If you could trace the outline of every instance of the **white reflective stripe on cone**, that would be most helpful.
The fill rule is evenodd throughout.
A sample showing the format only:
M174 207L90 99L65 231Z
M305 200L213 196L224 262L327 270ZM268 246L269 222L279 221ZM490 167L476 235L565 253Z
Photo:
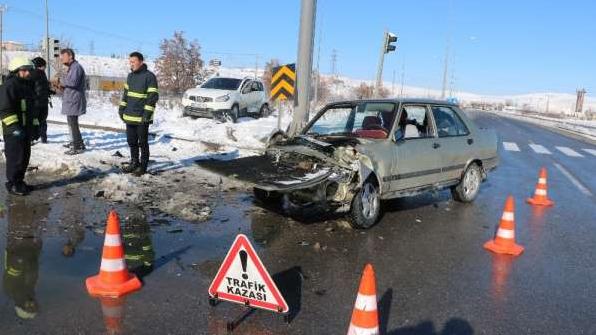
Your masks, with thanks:
M124 270L126 267L124 260L125 259L108 259L102 258L101 266L100 269L101 271L110 272L115 272Z
M352 324L351 323L347 334L348 335L378 335L379 331L378 327L370 328L364 328L358 327Z
M514 221L514 213L512 212L503 212L502 216L502 220L509 221Z
M359 293L356 300L355 305L355 309L361 310L364 311L373 311L377 310L377 304L376 295L364 295Z
M122 316L122 312L123 310L122 306L114 307L110 307L102 305L102 310L104 317L107 317L118 318Z
M512 230L507 229L499 228L497 232L497 236L506 239L513 239L515 235L515 232Z
M546 184L547 182L546 178L539 178L538 183L541 184Z
M105 237L104 246L116 247L121 245L121 241L120 236L119 234L106 234Z
M547 191L543 189L536 189L535 192L536 195L546 196L547 195Z

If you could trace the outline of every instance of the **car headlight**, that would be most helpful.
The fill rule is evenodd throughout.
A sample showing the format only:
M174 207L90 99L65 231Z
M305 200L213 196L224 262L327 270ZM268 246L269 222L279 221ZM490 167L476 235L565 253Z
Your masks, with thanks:
M230 96L229 95L225 95L223 96L218 97L214 100L217 102L225 102L229 100L230 98Z

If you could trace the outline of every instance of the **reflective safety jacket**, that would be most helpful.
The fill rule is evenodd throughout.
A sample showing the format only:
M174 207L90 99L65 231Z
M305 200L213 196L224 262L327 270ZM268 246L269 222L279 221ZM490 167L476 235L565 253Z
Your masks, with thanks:
M11 134L16 130L20 130L21 132L31 134L30 130L32 126L39 126L38 114L33 107L34 92L32 83L20 78L15 75L10 75L4 83L0 87L0 120L2 124L3 133L6 135Z
M131 72L128 76L124 89L122 100L119 107L119 113L122 120L127 124L149 124L153 122L153 116L155 111L155 107L158 100L158 91L157 80L154 74L148 70L144 63L137 71Z

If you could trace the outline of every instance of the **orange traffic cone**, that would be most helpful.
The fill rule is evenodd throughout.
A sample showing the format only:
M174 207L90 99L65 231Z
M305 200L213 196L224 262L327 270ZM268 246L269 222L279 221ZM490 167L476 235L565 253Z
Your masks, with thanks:
M137 290L141 288L141 283L135 275L128 272L124 257L125 256L121 238L119 217L115 211L110 211L107 224L100 271L98 275L87 278L86 283L88 293L94 296L113 297L119 297Z
M371 264L366 264L359 287L358 293L353 312L349 329L347 335L375 335L379 334L379 328L376 293L376 282L374 270Z
M122 333L122 327L123 313L125 298L114 298L102 297L100 299L104 321L105 327L106 325L107 334L118 334Z
M540 171L538 182L536 186L535 192L533 197L527 199L528 204L543 206L551 206L555 203L547 197L547 170L543 167Z
M523 247L515 243L515 231L514 208L514 199L511 195L506 198L505 206L495 238L485 243L483 248L501 254L506 254L518 256L524 251Z

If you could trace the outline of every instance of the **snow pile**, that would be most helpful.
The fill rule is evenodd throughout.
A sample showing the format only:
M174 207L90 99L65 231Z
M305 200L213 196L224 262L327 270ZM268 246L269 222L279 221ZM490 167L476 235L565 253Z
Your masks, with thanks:
M130 175L116 174L111 174L102 179L97 186L97 188L103 191L103 197L115 201L125 201L135 203L138 201L142 192L141 191Z
M176 213L176 216L189 221L206 221L211 215L212 210L207 201L202 199L198 199L194 196L183 192L175 192L168 201L160 205L160 210L167 213Z

